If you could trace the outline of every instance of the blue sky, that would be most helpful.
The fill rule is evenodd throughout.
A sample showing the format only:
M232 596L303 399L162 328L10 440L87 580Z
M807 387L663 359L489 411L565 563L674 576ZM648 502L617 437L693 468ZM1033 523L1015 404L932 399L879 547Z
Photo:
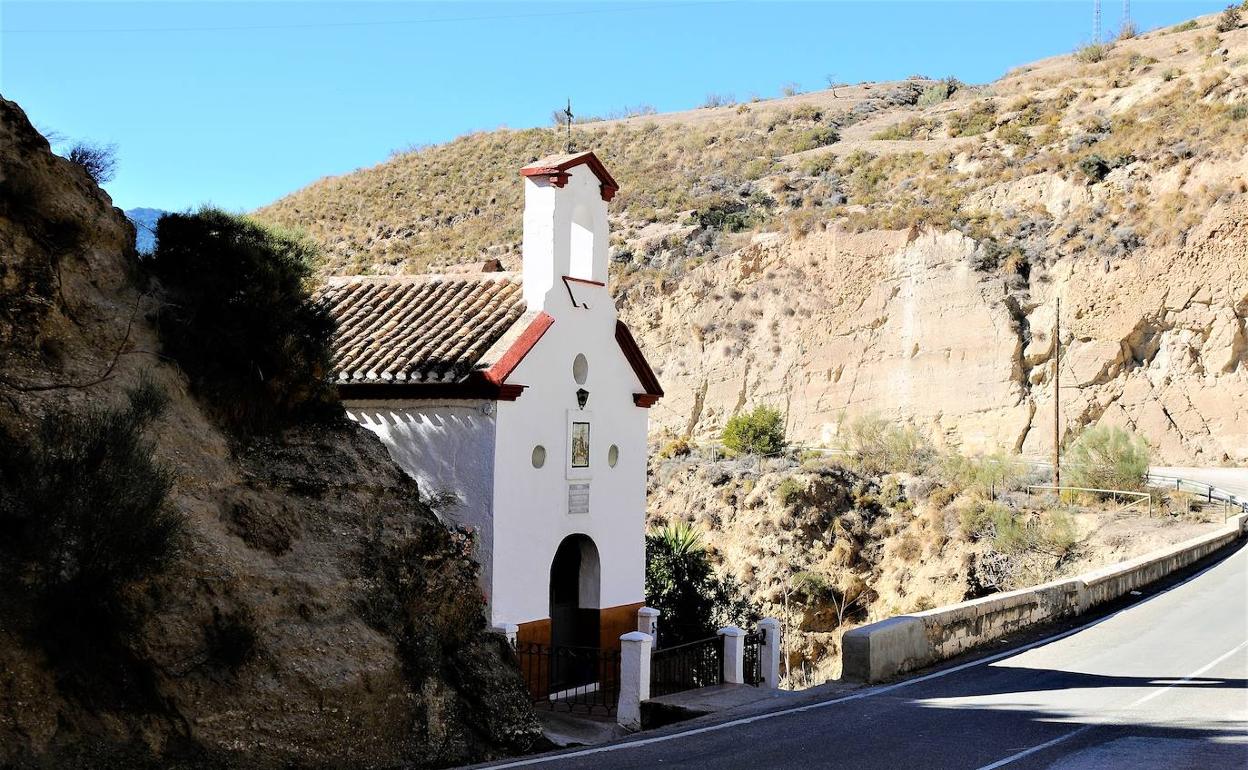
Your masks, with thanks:
M1091 38L1092 2L909 2L749 3L745 2L455 3L381 2L31 2L0 0L0 93L22 105L36 125L71 137L118 144L119 172L108 188L118 206L181 209L209 203L237 210L254 209L320 177L382 162L396 148L440 142L473 130L548 125L550 112L570 96L576 114L602 113L628 105L648 104L663 112L695 107L710 93L773 96L790 81L806 89L825 87L827 74L846 82L899 78L918 73L984 83L1027 61L1067 51ZM1136 2L1131 11L1141 29L1149 29L1218 10L1227 2ZM1104 29L1117 29L1122 3L1104 0Z

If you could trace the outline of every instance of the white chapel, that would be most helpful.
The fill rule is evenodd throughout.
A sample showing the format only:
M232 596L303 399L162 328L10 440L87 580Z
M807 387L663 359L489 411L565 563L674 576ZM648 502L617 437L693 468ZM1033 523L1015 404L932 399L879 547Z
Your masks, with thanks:
M664 393L627 327L620 321L608 289L608 203L619 187L593 152L546 157L521 169L524 191L522 273L486 272L394 277L357 276L331 279L323 294L339 327L334 346L334 378L350 417L379 436L394 459L428 491L453 491L459 505L445 514L453 523L474 529L491 625L516 628L517 640L559 646L614 647L622 633L634 630L644 598L644 528L648 408Z

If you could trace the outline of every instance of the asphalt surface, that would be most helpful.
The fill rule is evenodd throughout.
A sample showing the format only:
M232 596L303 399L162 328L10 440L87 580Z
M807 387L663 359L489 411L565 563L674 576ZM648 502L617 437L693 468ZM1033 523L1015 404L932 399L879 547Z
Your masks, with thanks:
M1154 473L1205 483L1221 488L1243 499L1248 499L1248 469L1234 468L1159 467L1149 469Z
M1243 548L1175 586L1149 594L1118 612L1014 650L889 685L727 722L697 725L686 731L639 735L631 741L502 763L499 767L587 768L810 768L1012 768L1174 770L1248 767L1248 548Z

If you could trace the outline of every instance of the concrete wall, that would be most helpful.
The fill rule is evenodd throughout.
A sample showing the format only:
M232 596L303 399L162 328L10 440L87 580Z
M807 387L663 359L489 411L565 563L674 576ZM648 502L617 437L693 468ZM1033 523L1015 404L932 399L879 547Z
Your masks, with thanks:
M1083 613L1093 606L1112 600L1192 564L1241 538L1248 527L1248 514L1241 514L1213 533L1149 553L1141 557L1067 579L873 623L847 632L842 639L844 680L876 682L955 656L972 648L1027 627Z

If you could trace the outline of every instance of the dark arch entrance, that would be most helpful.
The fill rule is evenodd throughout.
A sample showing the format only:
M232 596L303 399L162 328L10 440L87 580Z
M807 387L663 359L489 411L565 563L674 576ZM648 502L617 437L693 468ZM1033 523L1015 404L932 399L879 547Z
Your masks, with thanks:
M551 563L549 592L551 627L551 646L557 648L599 648L599 630L600 614L599 603L600 565L598 551L591 538L581 533L567 536L560 544ZM556 687L569 687L593 681L594 671L592 665L582 672L582 666L567 666L557 675Z

